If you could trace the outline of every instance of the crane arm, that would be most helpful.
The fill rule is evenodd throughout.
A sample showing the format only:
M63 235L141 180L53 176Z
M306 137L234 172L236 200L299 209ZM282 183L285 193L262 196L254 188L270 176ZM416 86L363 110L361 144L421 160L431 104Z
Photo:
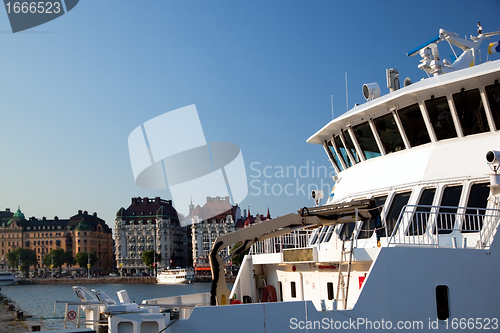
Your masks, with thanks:
M256 242L290 233L291 231L309 228L316 228L322 226L356 221L356 212L363 219L369 217L368 210L373 208L375 204L373 200L366 199L347 203L308 208L303 208L296 214L293 213L280 217L249 226L231 233L219 236L214 243L209 258L212 274L211 301L211 305L223 305L228 304L229 291L227 287L224 270L224 262L244 251ZM240 242L242 244L230 255L224 259L219 255L220 250Z

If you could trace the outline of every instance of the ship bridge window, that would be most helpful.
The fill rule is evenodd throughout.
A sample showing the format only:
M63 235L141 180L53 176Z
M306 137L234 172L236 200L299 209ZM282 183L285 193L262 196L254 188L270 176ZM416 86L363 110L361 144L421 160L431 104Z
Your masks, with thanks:
M386 228L387 236L390 237L395 229L396 224L403 208L408 202L411 194L411 190L407 192L399 193L395 195L390 208L386 217Z
M411 146L414 147L424 144L429 143L431 140L428 132L418 104L414 104L397 111L402 124L404 130L409 141Z
M427 223L429 216L429 212L431 211L431 207L417 207L414 214L409 227L407 235L413 236L416 235L423 235L427 227ZM424 189L418 202L418 206L431 206L433 202L436 190L435 188L431 188L427 189Z
M334 141L338 149L340 154L340 159L341 157L343 161L345 166L348 168L352 166L352 164L349 158L345 147L340 137L340 135L338 135L334 137Z
M355 222L349 222L343 224L339 235L341 240L344 241L346 241L351 240L352 236L355 226Z
M462 233L471 232L476 232L481 231L485 213L485 210L479 208L486 208L487 204L487 200L490 194L490 190L487 183L480 184L475 184L471 186L467 207L476 208L474 209L467 209L465 213L466 214L463 222L461 231Z
M357 153L352 139L349 132L345 131L342 131L343 137L348 150L351 152L351 156L354 158L355 162L355 163L359 163L360 161L359 157Z
M457 137L456 129L455 129L452 117L447 100L445 96L437 98L433 98L425 101L425 105L434 131L438 140L442 140Z
M370 219L370 220L363 222L361 229L358 236L358 239L364 239L371 238L375 230L376 224L376 219ZM387 198L387 196L381 196L383 197L378 197L374 199L375 201L376 207L381 211L384 204Z
M333 232L335 228L335 226L330 226L327 233L325 238L324 241L326 243L328 243L330 240L332 236Z
M499 130L500 128L500 85L497 80L494 85L486 86L485 88L487 97L492 116L497 130Z
M479 89L468 90L453 94L453 98L457 114L464 136L480 133L487 132L489 131L488 121L487 120L485 111L480 94Z
M324 147L330 159L336 170L337 171L343 171L343 169L341 165L339 160L332 143L331 141L325 141Z
M446 187L443 193L441 201L441 207L439 210L437 220L438 234L448 234L452 232L454 225L455 220L455 216L460 198L462 190L462 186L461 185L455 186Z
M370 159L376 157L381 156L381 154L370 126L368 122L366 122L353 127L354 134L359 145L365 158L366 159Z
M378 133L386 154L396 152L405 149L405 146L397 126L396 122L392 113L390 113L383 116L374 119L374 123Z

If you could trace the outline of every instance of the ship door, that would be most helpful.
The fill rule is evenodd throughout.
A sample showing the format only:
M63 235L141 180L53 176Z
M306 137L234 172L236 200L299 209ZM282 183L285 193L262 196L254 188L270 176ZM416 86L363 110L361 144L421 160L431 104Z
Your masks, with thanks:
M282 272L278 272L278 278L281 283L281 292L282 292L281 296L284 301L296 301L303 300L302 279L300 273L296 272L286 272L280 271ZM278 295L278 299L280 299L280 295Z
M319 279L319 273L315 272L308 272L306 273L301 273L302 277L302 281L304 296L303 300L307 300L320 299L321 291L321 287Z

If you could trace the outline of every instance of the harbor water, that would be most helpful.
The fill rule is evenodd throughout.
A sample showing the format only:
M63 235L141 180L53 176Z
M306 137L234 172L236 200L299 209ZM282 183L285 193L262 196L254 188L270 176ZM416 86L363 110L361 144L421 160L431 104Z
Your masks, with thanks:
M57 304L55 316L54 313L54 301L79 301L70 284L56 284L54 285L18 285L2 286L1 289L2 294L8 297L20 307L24 312L32 316L34 320L39 320L48 330L63 329L64 304ZM117 301L116 291L127 290L130 300L139 303L146 299L197 293L201 293L210 292L211 283L199 283L189 284L167 285L138 283L136 284L117 284L105 283L101 284L80 284L88 289L101 289Z

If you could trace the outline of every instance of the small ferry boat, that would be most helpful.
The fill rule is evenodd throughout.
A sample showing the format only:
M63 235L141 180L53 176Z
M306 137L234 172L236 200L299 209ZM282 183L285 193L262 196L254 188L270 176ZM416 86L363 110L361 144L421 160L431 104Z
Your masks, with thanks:
M1 272L0 273L0 286L3 286L15 284L18 280L13 274L13 273L7 271L3 271Z
M410 56L418 54L422 57L418 66L427 77L413 84L408 80L400 87L398 70L386 70L389 93L381 97L378 83L365 84L362 91L367 101L328 123L308 139L309 143L322 145L336 172L334 189L330 194L312 190L315 207L303 207L296 213L265 221L217 238L210 254L212 284L210 293L152 299L131 305L122 294L120 302L109 301L97 290L98 302L84 305L104 308L104 323L112 333L145 331L170 333L193 332L216 332L225 328L242 332L286 332L320 330L398 331L499 330L500 288L500 237L496 237L500 222L500 60L478 63L481 43L500 32L484 33L479 25L478 35L465 39L441 28L437 37L409 52ZM244 258L231 292L227 289L223 263L249 248L251 253ZM462 51L452 63L441 58L437 48L442 41ZM240 244L227 258L222 258L218 252L234 244ZM491 43L489 49L498 48L498 43Z
M156 278L158 284L170 284L189 283L193 283L195 278L194 271L192 268L174 268L176 269L171 269L159 270Z

